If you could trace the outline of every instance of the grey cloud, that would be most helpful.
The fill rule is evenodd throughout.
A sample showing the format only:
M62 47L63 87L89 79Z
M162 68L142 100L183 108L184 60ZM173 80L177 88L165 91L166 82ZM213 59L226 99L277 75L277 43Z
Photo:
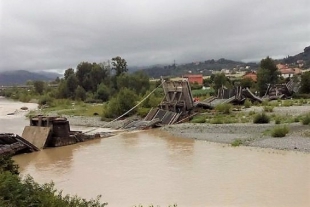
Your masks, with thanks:
M175 60L180 63L211 59L225 58L237 60L258 60L268 55L272 57L278 57L301 52L303 48L310 45L310 25L309 18L310 4L308 0L276 0L263 2L259 0L236 0L232 1L218 0L155 0L151 1L139 0L108 0L104 1L96 0L85 1L67 0L44 1L40 0L22 0L18 1L0 1L0 42L1 46L0 57L0 71L14 69L38 70L43 69L64 69L75 66L82 61L99 62L108 60L117 55L121 56L127 60L129 66L154 64L161 63L170 64Z

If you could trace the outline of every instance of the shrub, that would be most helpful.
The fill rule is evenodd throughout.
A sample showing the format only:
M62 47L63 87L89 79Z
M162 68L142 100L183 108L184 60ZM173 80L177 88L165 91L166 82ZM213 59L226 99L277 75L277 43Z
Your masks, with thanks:
M250 108L252 104L250 100L246 99L244 103L245 108Z
M305 125L309 125L310 123L310 114L307 114L306 116L302 118L302 124Z
M264 111L267 112L273 112L274 107L272 106L264 106Z
M26 93L24 93L19 96L19 101L24 102L30 102L30 101L32 97L28 94Z
M258 114L254 117L253 122L254 123L269 123L270 121L270 117L264 113L260 114Z
M223 103L225 104L220 104L215 107L216 111L220 112L224 114L230 114L232 109L232 105L230 104Z
M278 118L275 119L275 124L280 124L281 122L282 121Z
M101 118L115 118L126 113L130 110L135 106L137 100L137 96L136 95L132 90L125 88L123 88L118 94L117 96L112 98L106 105L104 105L103 117ZM125 115L131 115L135 113L136 111L136 109L134 109L127 114Z
M300 121L300 117L295 117L294 120L294 122L299 122Z
M16 165L9 155L0 155L0 173L2 173L6 171L9 171L10 173L18 175L19 173L18 169L19 167L20 166Z
M244 142L240 139L236 139L230 144L235 147L238 146L242 145L243 143Z
M255 113L255 111L251 111L250 110L249 115L254 115Z
M48 96L43 96L39 99L38 103L40 106L45 105L50 105L50 107L53 103L54 99Z
M274 128L271 133L271 136L274 137L283 137L289 132L289 128L286 126L279 126L275 128Z

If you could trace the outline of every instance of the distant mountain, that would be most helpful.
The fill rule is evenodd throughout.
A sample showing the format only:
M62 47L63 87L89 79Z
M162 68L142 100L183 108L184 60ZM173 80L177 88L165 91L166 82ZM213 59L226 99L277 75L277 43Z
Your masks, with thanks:
M30 80L35 81L35 80L48 81L55 80L58 76L62 76L61 75L56 73L42 72L31 72L24 70L17 70L13 71L8 71L0 72L0 86L19 85L27 84L25 83Z
M158 78L161 76L170 76L172 77L181 76L188 73L197 74L209 75L214 71L219 71L223 69L244 69L248 68L252 70L256 70L258 67L258 63L246 63L239 61L235 61L222 58L218 60L211 59L211 60L193 62L177 65L178 64L166 65L167 66L162 65L158 65L147 68L146 67L143 71L151 77L154 78Z

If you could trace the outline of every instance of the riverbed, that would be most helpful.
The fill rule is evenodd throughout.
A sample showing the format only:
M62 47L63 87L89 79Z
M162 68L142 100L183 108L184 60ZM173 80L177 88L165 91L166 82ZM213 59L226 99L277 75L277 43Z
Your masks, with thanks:
M93 198L101 193L103 202L108 202L110 207L132 206L142 204L146 206L150 204L166 206L176 203L179 207L222 206L252 206L289 207L293 206L305 207L310 205L310 154L296 151L288 151L249 147L233 147L224 143L214 143L203 140L198 140L178 137L162 130L151 130L147 131L123 133L110 138L105 138L63 147L47 149L35 153L18 155L13 158L20 166L21 176L29 174L40 183L53 181L58 189L62 189L64 193L75 194L85 198ZM24 117L4 115L1 118L1 133L9 129L14 133L22 130L24 126L19 124L22 122L29 123ZM0 107L5 107L9 104L0 102ZM15 102L10 102L9 106L14 108ZM205 136L213 136L206 133Z

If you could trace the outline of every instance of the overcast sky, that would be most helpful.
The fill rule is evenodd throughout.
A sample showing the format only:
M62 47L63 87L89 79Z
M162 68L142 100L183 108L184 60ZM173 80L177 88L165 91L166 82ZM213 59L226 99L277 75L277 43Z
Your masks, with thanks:
M258 0L0 0L0 71L21 69L32 70L63 70L71 67L75 68L77 64L83 61L94 62L102 62L118 55L127 60L128 66L142 66L154 64L172 64L174 60L179 64L189 62L223 58L242 61L259 60L267 56L278 58L303 52L305 47L310 45L310 0L270 0L266 1Z

